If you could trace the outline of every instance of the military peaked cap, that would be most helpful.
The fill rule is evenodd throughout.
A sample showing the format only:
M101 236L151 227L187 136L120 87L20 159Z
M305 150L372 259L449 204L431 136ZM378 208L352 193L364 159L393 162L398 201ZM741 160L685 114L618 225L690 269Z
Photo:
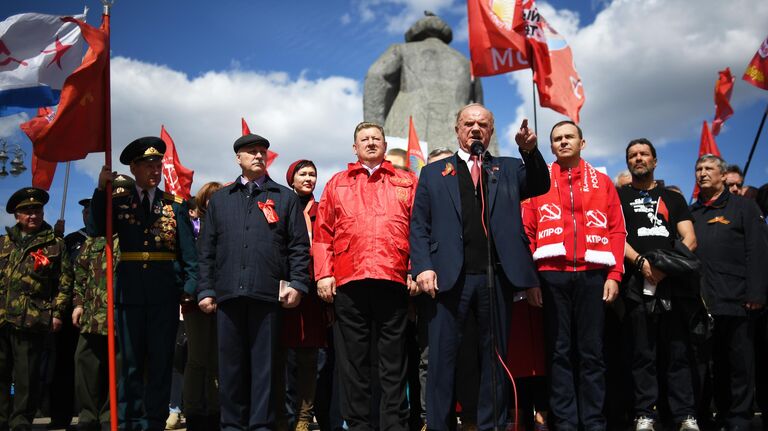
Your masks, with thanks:
M165 144L159 137L150 137L139 138L130 143L122 152L120 156L120 162L125 165L129 165L134 162L147 159L162 159L166 149Z
M6 209L7 213L12 214L16 212L19 209L27 207L41 206L41 207L47 203L49 199L49 194L44 190L32 187L23 188L12 194L7 203Z

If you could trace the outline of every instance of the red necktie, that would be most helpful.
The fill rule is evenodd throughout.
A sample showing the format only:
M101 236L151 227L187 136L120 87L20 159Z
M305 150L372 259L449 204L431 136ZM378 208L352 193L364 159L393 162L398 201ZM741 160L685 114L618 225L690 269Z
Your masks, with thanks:
M470 155L470 159L473 163L470 174L475 188L477 188L478 182L480 179L481 173L481 169L479 164L478 155Z

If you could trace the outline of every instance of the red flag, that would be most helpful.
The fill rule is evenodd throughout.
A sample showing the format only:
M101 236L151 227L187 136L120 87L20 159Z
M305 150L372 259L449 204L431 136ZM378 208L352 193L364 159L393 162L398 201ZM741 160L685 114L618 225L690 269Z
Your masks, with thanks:
M542 77L548 77L552 72L551 58L549 53L547 29L548 25L546 21L539 13L534 0L524 0L522 7L522 14L525 25L525 33L528 51L533 57L535 66L534 73Z
M57 162L49 162L38 158L33 148L31 167L32 171L32 186L46 190L49 190L52 183L57 165ZM38 113L36 117L26 122L19 125L22 131L28 136L31 141L35 141L44 127L48 125L53 117L53 111L48 107L38 108Z
M669 212L668 208L663 200L661 196L659 196L657 203L656 214L657 212L657 217L659 216L663 216L664 220L669 223Z
M406 166L410 169L418 176L422 168L425 164L425 159L423 155L417 134L414 125L412 115L409 119L408 156L406 162Z
M712 123L712 133L715 137L719 134L722 124L733 115L734 111L730 104L730 100L735 79L731 74L730 69L726 68L725 70L719 71L719 76L715 86L714 99L716 107L715 117Z
M714 137L710 130L706 121L704 121L702 127L701 137L699 150L698 157L707 154L712 154L721 157L721 154L717 145ZM698 198L699 188L697 183L694 188L693 195L694 199Z
M500 1L490 2L486 0L468 0L467 5L468 10L469 44L472 72L473 76L490 76L530 67L527 58L526 40L523 34L526 28L522 12L522 0Z
M67 16L61 20L75 23L80 27L82 34L89 46L81 64L64 82L57 112L51 122L43 128L33 141L34 151L40 158L51 162L75 160L84 158L88 153L105 151L107 118L105 118L106 92L106 70L109 60L108 40L110 36L104 21L99 29Z
M581 79L576 70L571 49L566 40L560 35L541 16L540 25L543 29L549 48L549 54L551 65L551 74L545 75L535 71L534 78L537 84L541 107L548 107L568 117L576 123L579 123L579 112L585 101L585 96Z
M172 194L183 197L185 199L189 199L191 195L191 187L193 180L194 171L187 168L182 165L179 159L174 142L164 127L162 125L160 137L166 143L166 150L162 161L163 169L164 186L166 191Z
M279 155L271 150L267 150L267 159L266 164L267 170ZM249 128L245 120L241 116L242 128L242 135L250 134L251 133Z
M768 80L766 80L766 75L768 75L768 38L766 38L749 64L742 79L755 86L768 91Z

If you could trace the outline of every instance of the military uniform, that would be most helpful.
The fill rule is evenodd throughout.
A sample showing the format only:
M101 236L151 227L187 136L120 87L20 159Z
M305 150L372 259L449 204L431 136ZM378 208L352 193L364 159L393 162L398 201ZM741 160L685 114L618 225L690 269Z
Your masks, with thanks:
M51 381L47 391L50 401L50 409L51 424L60 428L64 428L70 424L72 417L75 413L75 365L74 358L79 337L77 328L73 326L71 318L64 318L62 322L62 329L52 336L55 350L55 364ZM64 240L69 256L70 261L73 267L83 245L87 238L86 227L80 229L65 236ZM82 199L78 202L85 212L89 206L91 199ZM72 307L71 304L64 316L72 316Z
M113 225L120 242L121 252L120 268L116 272L115 302L116 306L115 320L119 353L121 358L118 392L118 414L122 428L129 430L163 430L168 412L173 354L178 321L178 309L182 290L191 293L195 292L197 279L197 258L191 224L186 203L180 198L155 188L153 198L146 209L136 187L129 187L113 196ZM125 164L135 163L143 158L162 157L166 145L158 138L141 138L128 145L121 155L120 161ZM105 235L106 199L104 191L96 189L91 202L91 221L98 235Z
M38 403L39 360L46 334L51 330L53 318L66 319L65 313L71 300L72 270L67 251L63 240L55 236L51 226L44 222L35 233L25 234L19 224L7 229L7 235L0 236L0 429L29 430ZM48 201L48 194L41 189L27 188L14 193L9 200L6 210L11 214L24 206L43 205ZM16 387L11 408L10 388L12 381Z
M83 313L80 318L80 334L75 355L76 374L75 389L80 406L79 423L80 429L87 430L91 429L96 430L100 429L99 423L108 423L110 419L109 410L107 301L106 278L106 241L104 237L87 238L81 249L79 255L74 264L74 306L83 308ZM115 238L113 257L116 269L119 259L118 240Z

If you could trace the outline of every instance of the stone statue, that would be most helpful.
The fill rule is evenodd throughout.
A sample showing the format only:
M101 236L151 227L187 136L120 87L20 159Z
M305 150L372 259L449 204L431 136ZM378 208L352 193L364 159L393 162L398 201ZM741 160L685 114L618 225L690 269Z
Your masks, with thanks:
M428 142L430 151L439 147L458 148L454 129L456 116L461 107L469 103L483 101L480 79L471 80L469 60L456 50L448 45L452 39L452 30L442 19L425 10L426 16L415 23L405 34L405 44L393 44L371 65L366 76L363 101L365 120L383 124L387 136L408 138L409 116L413 116L415 126L420 140ZM492 143L494 147L496 141L494 136Z

